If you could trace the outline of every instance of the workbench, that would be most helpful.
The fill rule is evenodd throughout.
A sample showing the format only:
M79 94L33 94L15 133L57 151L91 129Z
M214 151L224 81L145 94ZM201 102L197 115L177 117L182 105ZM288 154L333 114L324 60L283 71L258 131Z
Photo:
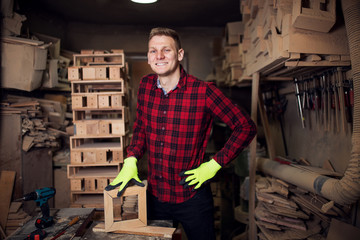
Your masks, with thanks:
M54 217L55 224L52 226L44 229L47 234L45 240L49 240L61 230L73 219L78 216L80 217L80 220L75 224L67 228L64 234L57 238L57 240L69 240L77 231L85 220L96 209L92 208L64 208L59 210L51 209L50 215ZM80 239L103 240L117 239L126 240L168 240L173 238L153 236L149 236L129 234L117 233L112 233L93 231L94 227L103 221L95 219L87 226L85 234ZM24 225L7 238L7 240L25 240L28 234L36 230L35 223L36 219L42 215L39 215L34 217ZM149 222L149 225L161 226L162 227L172 227L172 222L166 221L158 221L154 222ZM181 233L180 238L181 240Z

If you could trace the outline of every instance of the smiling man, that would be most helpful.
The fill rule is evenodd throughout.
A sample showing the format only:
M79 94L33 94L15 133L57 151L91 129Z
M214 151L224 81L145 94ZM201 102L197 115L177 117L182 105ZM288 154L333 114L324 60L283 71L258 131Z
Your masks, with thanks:
M256 133L256 127L248 115L230 101L214 84L202 81L193 76L186 73L180 63L184 56L184 51L181 47L179 36L174 30L166 28L156 28L151 30L148 45L148 62L155 74L151 74L142 78L139 86L136 117L132 140L127 149L127 157L119 174L105 189L110 190L120 186L118 196L122 195L130 181L138 185L143 185L138 177L137 162L148 150L148 219L170 219L181 223L189 240L200 240L198 239L210 240L215 239L213 214L214 214L212 193L208 181L212 179L220 169L234 159L245 147L249 145ZM203 161L213 121L216 116L232 129L232 134L222 149L209 161Z

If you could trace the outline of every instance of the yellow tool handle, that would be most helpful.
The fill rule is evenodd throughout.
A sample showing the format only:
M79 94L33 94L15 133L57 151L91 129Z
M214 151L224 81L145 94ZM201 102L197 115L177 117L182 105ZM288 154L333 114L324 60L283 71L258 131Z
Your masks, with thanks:
M78 216L74 218L68 223L68 226L71 226L78 222L80 219L80 217Z

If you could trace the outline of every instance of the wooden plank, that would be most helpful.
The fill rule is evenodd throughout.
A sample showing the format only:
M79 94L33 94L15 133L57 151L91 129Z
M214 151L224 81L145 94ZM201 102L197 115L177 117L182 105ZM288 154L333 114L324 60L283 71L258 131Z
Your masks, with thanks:
M122 229L114 231L114 233L118 233L133 234L148 236L156 237L160 237L171 238L173 234L176 229L174 228L165 227L151 226L142 226L140 227L130 227L126 229ZM105 232L105 224L103 223L98 223L93 229L94 232Z
M14 171L3 171L1 172L0 185L0 193L1 191L0 198L0 224L3 229L5 229L6 224L12 195L15 179L16 172Z
M10 208L9 209L9 213L14 213L18 212L18 211L22 205L22 202L11 202Z
M259 106L259 112L261 117L261 121L264 128L264 130L267 146L269 157L271 160L274 160L276 155L273 139L271 135L269 123L265 108L262 94L261 90L259 90L258 93L258 99L259 103L258 108Z
M336 218L332 218L330 225L329 231L327 236L327 240L344 240L342 239L350 240L354 240L359 239L360 233L360 229L356 227L341 221L337 220Z
M257 140L257 136L255 136L250 145L250 153L249 176L250 181L249 192L249 240L255 240L257 237L257 231L255 221L255 213L254 215L255 207L255 188L256 166L256 152ZM257 124L257 116L258 98L259 86L260 76L259 72L255 72L252 77L252 88L251 117L255 124Z

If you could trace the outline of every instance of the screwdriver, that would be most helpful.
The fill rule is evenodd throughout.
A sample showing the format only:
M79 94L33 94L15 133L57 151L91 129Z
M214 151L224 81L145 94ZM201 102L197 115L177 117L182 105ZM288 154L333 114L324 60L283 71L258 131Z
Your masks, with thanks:
M54 236L54 237L51 238L51 240L55 240L56 239L65 233L66 230L71 226L77 223L80 219L80 217L78 216L74 218L66 225L66 226L57 232Z

